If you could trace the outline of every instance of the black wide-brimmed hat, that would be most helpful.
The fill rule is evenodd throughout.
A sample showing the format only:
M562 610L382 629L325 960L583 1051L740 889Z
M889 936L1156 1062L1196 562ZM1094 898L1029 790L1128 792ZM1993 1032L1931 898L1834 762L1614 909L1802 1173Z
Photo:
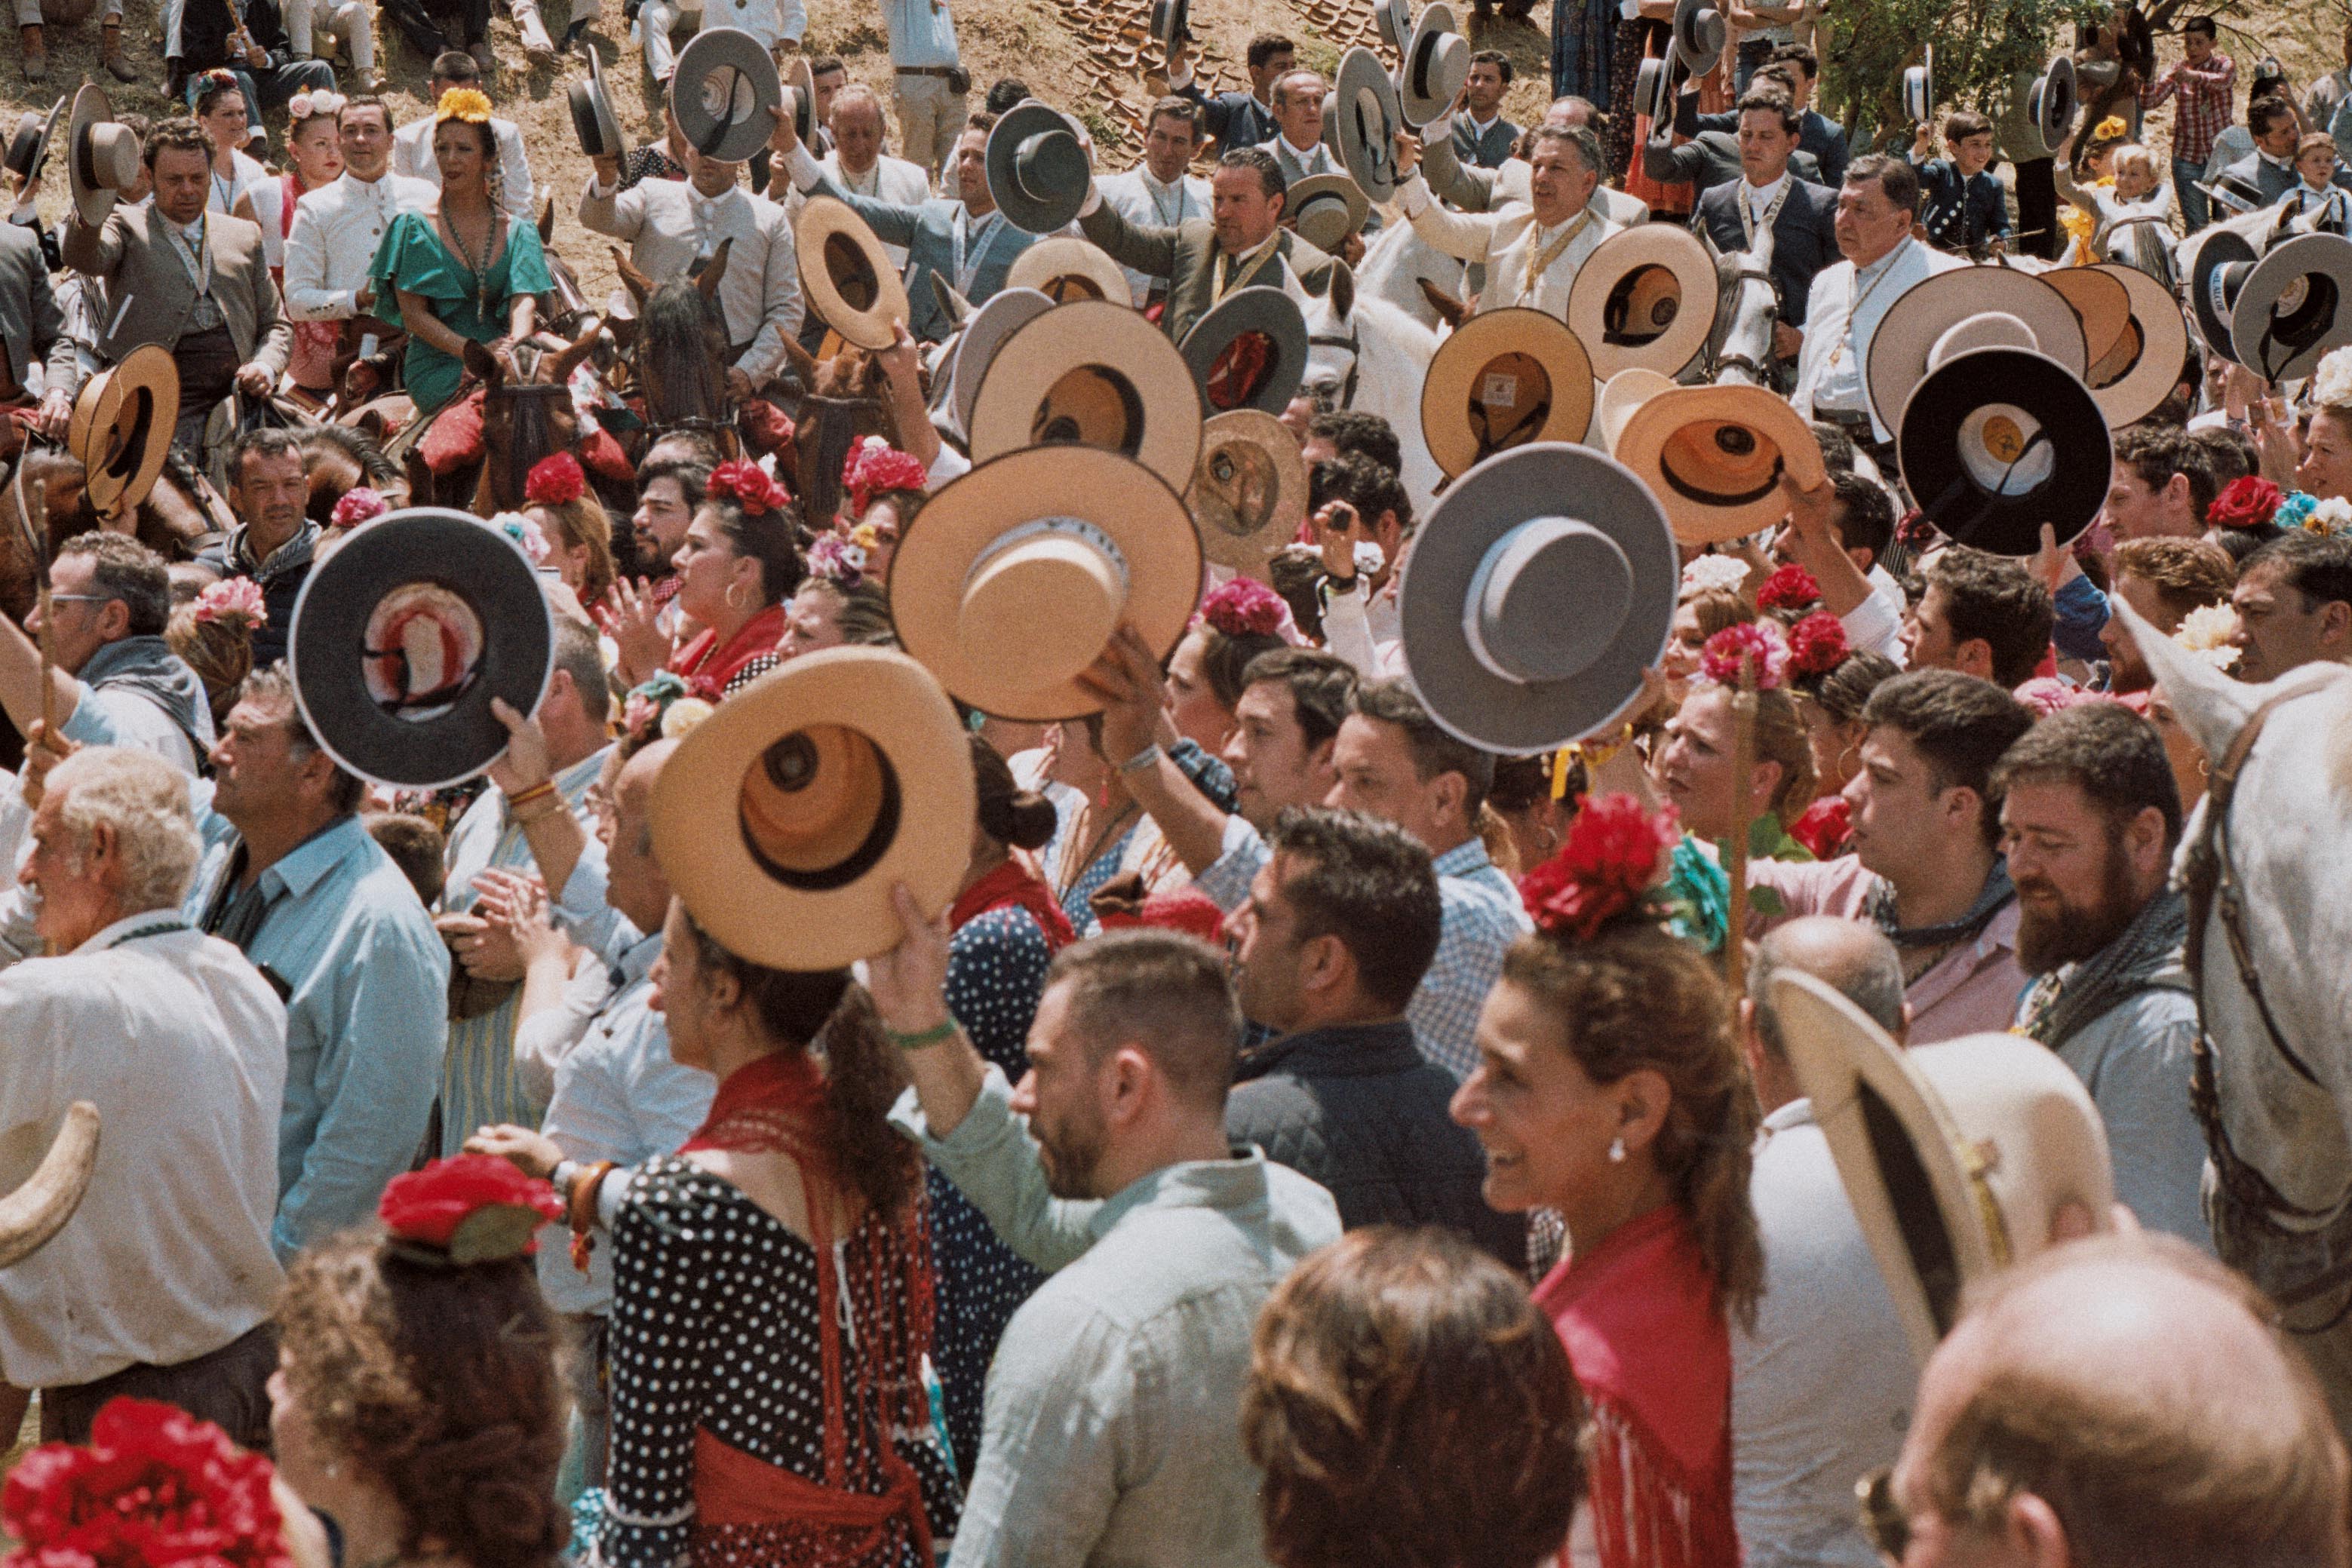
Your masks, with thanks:
M1202 317L1188 331L1179 348L1200 391L1204 414L1213 415L1247 407L1279 416L1297 392L1307 369L1308 337L1301 308L1284 288L1255 285L1233 292Z
M1088 190L1088 161L1073 120L1057 110L1031 98L1006 111L988 135L985 151L985 173L992 198L1012 225L1032 234L1045 235L1063 228L1075 219Z
M2101 509L2109 482L2112 445L2105 420L2093 394L2069 370L2043 353L1993 347L1962 353L1944 362L1917 383L1897 425L1897 451L1903 482L1926 518L1958 544L2018 559L2037 553L2042 526L2050 525L2063 546L2086 529Z
M575 134L584 153L592 159L605 156L626 158L631 149L628 134L613 107L601 66L601 60L593 48L589 50L589 76L585 81L573 81L568 88L569 107Z
M774 126L771 112L782 105L782 80L767 47L749 31L720 27L698 32L678 55L670 83L670 103L685 141L704 156L725 162L742 162L768 144Z
M538 575L527 556L502 530L464 512L419 507L393 513L355 532L309 573L289 626L288 658L298 702L317 740L347 771L390 787L428 789L454 784L482 772L507 747L509 734L490 709L499 697L521 714L535 712L552 670L553 620Z
M61 95L46 116L31 110L22 116L8 146L5 165L7 171L26 181L37 175L70 99Z

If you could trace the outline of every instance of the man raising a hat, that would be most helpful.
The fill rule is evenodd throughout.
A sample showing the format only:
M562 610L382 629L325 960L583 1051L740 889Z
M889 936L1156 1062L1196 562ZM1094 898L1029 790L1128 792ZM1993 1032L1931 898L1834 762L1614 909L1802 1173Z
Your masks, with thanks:
M1422 172L1434 195L1449 204L1472 213L1494 211L1511 202L1528 203L1532 167L1519 152L1492 169L1462 162L1450 128L1460 106L1423 128ZM1623 228L1647 222L1649 206L1640 198L1603 183L1591 198L1604 216ZM1591 128L1596 106L1581 96L1567 95L1553 99L1538 124L1563 129Z
M42 367L45 380L37 407L37 431L53 440L65 436L69 423L74 395L81 381L75 343L66 331L63 313L55 296L37 231L29 226L0 223L0 337L5 337L6 351L0 359L0 410L34 406L31 371ZM23 435L14 421L0 422L0 456L21 445Z
M1456 214L1439 206L1418 170L1423 143L1412 132L1399 131L1396 141L1400 201L1419 235L1433 247L1466 261L1487 265L1487 280L1477 307L1482 311L1517 306L1536 308L1563 319L1576 272L1601 242L1619 230L1591 203L1603 166L1599 140L1590 130L1560 130L1545 124L1530 134L1531 206L1512 205L1496 214Z
M1261 148L1241 148L1222 155L1212 179L1212 216L1171 226L1129 224L1092 183L1077 220L1087 237L1128 268L1168 282L1168 300L1161 325L1171 340L1181 343L1195 322L1234 290L1253 285L1280 286L1286 271L1312 292L1327 287L1335 259L1281 225L1287 183L1275 157Z
M864 220L885 245L905 246L912 268L908 280L911 331L921 341L940 341L957 329L928 279L936 276L973 305L983 304L1003 287L1006 272L1036 236L1012 225L997 208L986 177L986 146L996 118L983 113L971 115L955 144L952 166L956 195L902 204L855 194L833 178L798 139L792 116L779 113L770 147L786 168L793 187L803 195L821 193L844 202Z

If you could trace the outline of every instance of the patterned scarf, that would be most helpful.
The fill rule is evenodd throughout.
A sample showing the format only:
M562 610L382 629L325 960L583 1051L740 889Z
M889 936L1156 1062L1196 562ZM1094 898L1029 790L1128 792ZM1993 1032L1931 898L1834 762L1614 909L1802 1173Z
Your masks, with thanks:
M77 674L94 689L121 688L133 691L158 707L191 739L201 764L215 740L209 703L202 682L160 635L138 635L100 645Z
M1998 857L1975 902L1961 917L1935 925L1910 928L1901 927L1893 885L1880 879L1870 894L1868 909L1871 917L1896 947L1920 949L1950 946L1974 940L2016 896L2003 857Z
M2082 1030L2135 994L2154 988L2189 989L2183 957L2187 930L2187 904L2181 893L2167 889L2149 901L2120 936L2090 958L2039 977L2025 991L2018 1030L2057 1051Z

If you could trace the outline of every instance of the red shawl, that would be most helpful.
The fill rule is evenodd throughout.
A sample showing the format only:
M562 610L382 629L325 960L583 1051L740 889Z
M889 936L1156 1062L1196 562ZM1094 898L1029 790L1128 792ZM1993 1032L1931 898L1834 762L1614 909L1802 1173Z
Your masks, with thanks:
M963 891L955 901L950 915L950 931L960 929L971 920L994 909L1014 904L1028 911L1043 932L1049 953L1055 952L1077 940L1074 926L1045 883L1016 858L1011 858Z
M669 666L672 672L686 677L695 695L714 703L723 700L729 683L744 666L755 659L774 652L786 629L786 613L782 605L771 605L751 620L722 646L719 646L716 628L706 628L675 655Z
M1619 1228L1591 1251L1562 1261L1538 1286L1533 1299L1556 1325L1592 1413L1593 1435L1589 1500L1602 1568L1738 1568L1740 1553L1731 1503L1729 1338L1714 1287L1680 1206L1669 1204Z
M863 1249L876 1274L894 1269L906 1275L908 1311L899 1321L881 1321L857 1304L885 1302L893 1295L877 1277L860 1293L845 1290L837 1270L856 1252L835 1253L831 1232L832 1194L837 1186L825 1136L829 1111L824 1079L807 1051L782 1049L739 1068L719 1083L709 1113L679 1152L716 1149L790 1155L798 1166L806 1199L808 1238L816 1260L822 1385L825 1413L822 1484L726 1444L703 1427L696 1433L696 1519L698 1529L723 1529L739 1544L748 1536L774 1560L818 1563L865 1561L885 1549L898 1529L930 1561L932 1542L917 1476L889 1439L893 1429L923 1429L930 1419L920 1371L931 1339L933 1298L928 1261L931 1247L920 1204L890 1226L892 1241ZM845 1402L853 1393L870 1416L880 1450L856 1468L879 1472L854 1478ZM845 1387L842 1343L844 1312L854 1313L855 1343L864 1351L855 1390ZM891 1409L879 1373L897 1382L901 1407Z

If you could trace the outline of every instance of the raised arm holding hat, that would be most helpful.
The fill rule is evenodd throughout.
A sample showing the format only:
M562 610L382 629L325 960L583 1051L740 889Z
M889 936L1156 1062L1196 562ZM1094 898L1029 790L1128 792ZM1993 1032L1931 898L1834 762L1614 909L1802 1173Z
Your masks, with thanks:
M37 367L44 372L37 409L38 430L54 440L63 435L71 416L73 398L82 380L75 342L68 334L36 232L20 225L0 225L0 336L6 340L5 359L0 359L0 408L34 406L32 371ZM0 437L0 451L15 445L14 430Z
M1450 115L1422 128L1421 171L1433 194L1451 205L1473 213L1494 211L1511 202L1527 203L1530 198L1531 165L1517 152L1496 168L1485 168L1463 162L1447 130ZM1648 221L1649 205L1637 196L1604 183L1596 188L1592 200L1605 216L1619 225L1630 227ZM1591 127L1595 108L1589 99L1570 94L1554 99L1538 124L1561 128Z
M1600 175L1600 146L1592 133L1540 127L1532 137L1532 204L1485 214L1454 214L1438 205L1416 171L1423 143L1408 131L1397 136L1400 202L1420 236L1434 247L1469 262L1487 265L1487 283L1479 298L1480 311L1520 305L1563 316L1577 270L1602 241L1619 230L1591 204Z

